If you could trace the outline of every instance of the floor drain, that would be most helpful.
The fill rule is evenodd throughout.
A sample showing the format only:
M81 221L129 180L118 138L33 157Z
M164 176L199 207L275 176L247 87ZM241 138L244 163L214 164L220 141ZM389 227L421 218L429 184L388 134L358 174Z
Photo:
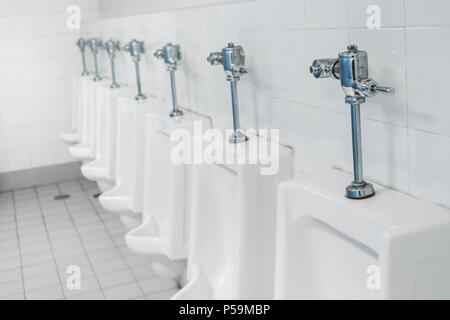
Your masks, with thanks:
M57 201L69 199L72 196L69 194L60 194L62 195L58 195L54 197L54 200L58 200Z
M101 193L96 193L98 194L94 194L93 197L94 198L96 199L100 197L101 195Z

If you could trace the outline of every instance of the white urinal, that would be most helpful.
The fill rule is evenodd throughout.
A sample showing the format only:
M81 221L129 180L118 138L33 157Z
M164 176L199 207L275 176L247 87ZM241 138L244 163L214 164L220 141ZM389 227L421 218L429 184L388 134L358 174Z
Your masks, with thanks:
M185 163L178 163L171 158L172 149L181 142L171 140L171 134L177 130L182 130L192 136L196 125L206 129L211 127L210 121L206 118L184 110L184 116L177 118L170 118L166 108L160 112L147 115L146 124L146 133L147 139L146 146L145 169L144 202L142 224L128 233L125 238L127 244L129 248L139 254L152 256L153 266L160 276L176 278L181 276L186 267L188 231L190 211L190 195L191 189L190 166Z
M278 237L275 298L282 299L442 299L450 299L450 210L387 188L376 186L377 194L372 198L361 200L352 200L345 198L343 189L351 178L348 174L334 170L322 176L300 176L296 179L281 184L279 188Z
M116 153L115 154L116 136L116 125L117 99L121 97L132 99L134 93L131 88L123 86L117 89L112 90L108 87L104 86L99 86L97 90L96 124L95 128L96 141L95 156L94 160L82 166L81 170L84 176L89 180L96 181L101 191L104 192L114 187L114 173Z
M137 101L133 98L117 98L117 104L116 165L115 184L113 188L102 194L99 198L101 204L106 210L119 213L121 219L126 226L131 229L136 227L141 224L142 216L144 179L145 131L145 116L150 113L166 108L166 101L150 96L144 101Z
M277 175L261 175L261 165L236 165L228 166L219 164L209 165L195 165L192 172L193 186L192 212L188 261L188 284L172 298L181 300L202 299L272 299L274 288L275 246L275 231L277 199L277 182L292 178L293 174L292 150L280 146L279 169ZM257 137L251 137L247 144L253 140L264 140Z
M104 80L95 82L90 79L83 81L83 94L82 98L81 127L82 127L81 134L81 139L80 143L70 146L69 149L70 154L75 158L81 160L86 160L93 159L95 155L95 140L96 110L97 88L101 86L109 86L109 80Z
M80 128L78 122L78 113L82 111L80 111L80 102L83 95L82 89L84 89L83 82L86 77L81 76L77 76L72 78L72 98L71 121L71 128L68 130L61 133L60 137L62 141L68 144L73 144L77 143L81 141L81 133Z

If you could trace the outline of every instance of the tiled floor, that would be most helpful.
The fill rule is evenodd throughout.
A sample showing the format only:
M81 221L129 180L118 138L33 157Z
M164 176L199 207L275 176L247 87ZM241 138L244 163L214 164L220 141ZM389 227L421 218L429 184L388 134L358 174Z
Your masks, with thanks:
M0 194L0 299L168 299L177 291L177 285L173 280L158 277L152 269L148 257L136 255L127 248L124 242L124 236L127 231L116 214L105 212L93 195L99 192L94 183L82 180L14 191ZM69 266L79 266L81 271L81 289L69 289L72 272L68 273ZM57 201L52 198L59 193L70 193L71 199Z

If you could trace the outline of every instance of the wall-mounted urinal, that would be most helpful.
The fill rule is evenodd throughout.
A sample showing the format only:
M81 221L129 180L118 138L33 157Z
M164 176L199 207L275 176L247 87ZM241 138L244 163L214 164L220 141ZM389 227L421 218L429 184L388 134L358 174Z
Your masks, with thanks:
M141 223L142 215L144 180L144 150L146 136L145 135L145 116L150 113L157 111L166 107L166 101L151 96L144 100L138 101L132 98L117 98L117 105L116 151L115 184L113 188L102 194L99 198L101 204L106 210L119 213L121 218L125 225L131 229L136 227Z
M82 80L83 77L77 77L73 77L72 82L72 97L71 116L71 120L70 129L60 133L60 138L64 143L71 144L79 143L81 140L81 132L78 126L78 115L80 107L80 101L83 94L80 89Z
M190 166L184 163L178 163L171 158L172 148L180 142L171 140L171 136L174 131L181 130L193 136L195 124L205 129L211 128L211 124L208 119L185 110L183 117L172 118L168 116L168 112L165 110L160 113L148 114L146 121L146 134L147 140L146 147L143 219L142 224L128 233L125 239L129 248L139 254L151 256L154 268L161 276L176 278L180 276L186 267L188 233L190 210L190 199L191 185Z
M300 176L296 179L280 184L279 191L278 234L275 298L286 299L450 299L450 210L387 188L377 186L377 197L355 202L346 198L342 191L342 185L349 179L350 175L336 170L321 176Z
M78 115L81 111L80 110L80 102L83 95L82 89L83 87L81 83L83 78L86 78L89 74L87 71L86 67L85 52L87 43L85 39L79 38L76 43L79 48L81 53L83 70L81 76L77 76L73 78L72 83L72 99L71 122L71 128L68 130L59 134L62 141L68 144L73 144L81 142L81 129L80 124L78 120Z
M104 47L108 53L111 63L111 83L109 87L101 86L97 87L97 98L95 107L96 113L94 130L96 139L95 156L95 160L82 166L81 170L84 176L89 180L96 181L101 192L111 189L114 185L115 166L116 156L115 148L116 140L116 125L117 99L121 97L127 98L131 97L132 89L127 86L123 87L116 81L115 62L116 52L121 49L118 41L110 40L105 43Z
M94 59L95 75L92 81L83 81L83 96L81 97L82 109L80 113L81 115L82 128L81 133L81 142L70 147L69 151L72 156L84 162L94 158L95 154L95 143L96 135L95 137L96 130L95 129L96 123L97 87L106 85L106 81L99 75L98 58L97 58L99 50L102 46L102 41L96 38L92 38L87 41L91 50ZM83 64L85 68L84 58L84 54L83 57Z
M116 117L117 111L117 99L122 97L125 98L133 98L133 89L125 86L112 90L108 87L102 86L97 88L96 123L95 128L96 144L94 160L82 166L81 170L84 176L89 180L96 181L102 193L114 187L115 180L116 144L116 133L117 121Z
M245 164L225 165L218 163L212 164L194 165L192 171L192 214L190 232L187 276L188 284L176 294L172 299L272 299L274 287L277 191L277 183L293 177L293 168L292 150L280 145L279 152L279 171L274 175L261 175L262 166L257 164ZM255 142L263 144L268 143L265 139L255 136L246 136L248 140L239 144L229 146L246 147ZM214 159L207 159L207 163L214 163ZM235 152L231 157L237 157Z
M75 158L84 161L88 161L94 159L95 155L96 139L97 96L99 87L108 87L108 83L107 80L102 80L95 82L89 79L83 78L81 81L81 86L80 90L82 95L81 98L80 112L78 112L78 116L81 129L81 135L80 133L81 140L80 142L69 147L69 153Z

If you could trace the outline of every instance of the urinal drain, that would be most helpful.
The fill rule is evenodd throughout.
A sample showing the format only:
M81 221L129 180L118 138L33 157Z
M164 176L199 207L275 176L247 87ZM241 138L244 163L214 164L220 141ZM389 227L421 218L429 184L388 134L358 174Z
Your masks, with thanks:
M54 197L54 200L59 201L68 199L72 196L69 194L60 194L62 195L58 195Z

